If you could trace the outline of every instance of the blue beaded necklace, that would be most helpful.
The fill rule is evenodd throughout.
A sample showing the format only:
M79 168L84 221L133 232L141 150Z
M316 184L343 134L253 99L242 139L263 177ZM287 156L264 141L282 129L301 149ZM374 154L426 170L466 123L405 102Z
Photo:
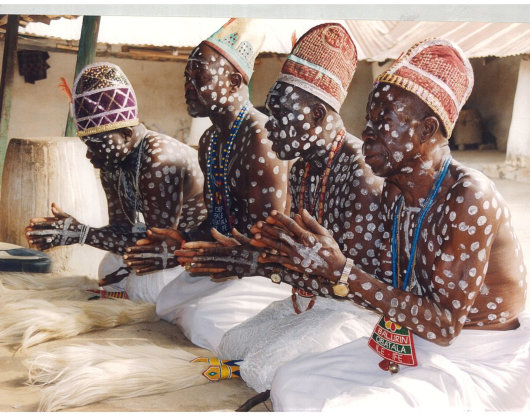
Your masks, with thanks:
M231 150L235 139L238 133L242 122L248 113L250 104L248 101L240 111L231 128L229 138L224 147L220 159L218 153L218 147L217 145L219 137L215 129L211 136L208 148L207 167L207 189L211 199L211 220L212 226L225 235L230 235L233 224L233 219L230 213L231 201L228 182L228 168Z
M433 203L435 197L448 171L451 159L451 157L447 157L444 162L442 169L438 175L432 188L426 198L422 209L419 214L417 225L414 231L414 236L411 248L410 255L403 284L401 289L406 290L411 276L415 261L416 250L423 220ZM392 236L392 260L393 286L398 287L398 268L399 232L399 218L401 213L403 198L402 194L397 204L393 221Z

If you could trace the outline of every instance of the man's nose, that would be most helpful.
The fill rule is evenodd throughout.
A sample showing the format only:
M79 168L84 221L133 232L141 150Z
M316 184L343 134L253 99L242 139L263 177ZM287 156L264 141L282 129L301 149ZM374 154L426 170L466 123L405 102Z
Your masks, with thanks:
M274 125L272 120L271 119L270 117L267 122L265 124L265 129L269 131L270 132L274 129Z
M268 120L265 125L265 128L270 131L273 130L278 127L278 122L275 117L269 115Z
M375 133L372 125L370 122L366 124L365 128L362 133L361 136L362 141L366 141L371 140L371 141L375 140Z

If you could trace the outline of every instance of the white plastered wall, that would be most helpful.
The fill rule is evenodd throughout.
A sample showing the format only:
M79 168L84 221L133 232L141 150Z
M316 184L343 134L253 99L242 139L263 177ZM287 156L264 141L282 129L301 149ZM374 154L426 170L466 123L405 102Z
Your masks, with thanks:
M506 163L519 168L530 168L530 102L529 98L530 84L530 58L520 60L518 82L513 107L513 112L508 139Z

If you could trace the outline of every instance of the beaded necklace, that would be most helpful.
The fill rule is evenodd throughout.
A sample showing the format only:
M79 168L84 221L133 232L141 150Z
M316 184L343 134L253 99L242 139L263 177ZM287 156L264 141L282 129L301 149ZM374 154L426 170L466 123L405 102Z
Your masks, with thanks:
M235 139L238 133L242 122L248 113L250 104L248 101L240 111L231 128L229 137L222 151L221 157L219 158L217 145L219 138L218 133L214 130L211 136L208 147L207 166L207 189L211 199L211 210L212 214L211 218L212 226L225 235L230 235L234 220L230 213L231 201L228 182L228 168L231 150Z
M319 224L322 224L324 205L324 201L330 172L333 164L344 143L345 130L341 128L333 142L331 148L323 175L319 178L318 185L315 189L315 195L311 206L307 192L307 188L306 184L309 177L310 164L306 163L304 173L301 184L298 207L300 215L303 209L307 206L310 213L314 215L317 202L318 200L318 211L316 218ZM306 311L312 308L317 297L311 293L298 288L293 287L291 296L294 310L298 314L302 313L297 302L297 294L303 297L312 297L307 307ZM317 194L320 187L320 194L318 199Z
M135 232L145 232L147 228L144 223L140 222L139 213L141 207L138 206L139 200L139 175L144 137L137 146L138 152L135 169L135 174L133 186L134 188L133 219L130 218L125 208L122 200L121 189L123 182L123 190L127 198L131 194L123 177L123 170L120 166L119 172L118 185L118 197L122 211L126 217L129 223L133 226L132 231Z
M344 142L345 129L341 129L338 133L332 145L325 170L323 174L319 179L320 189L320 195L318 199L319 205L317 216L317 220L320 224L322 221L323 211L325 194L330 171L336 156L342 147ZM316 194L319 186L316 187L315 192L315 196L313 199L313 206L310 208L309 197L306 191L307 185L306 185L310 169L310 164L306 163L301 185L299 196L299 212L300 214L305 206L309 207L309 212L314 215L317 201Z
M378 364L382 370L389 371L393 374L399 372L399 364L410 366L416 366L417 362L412 332L407 328L393 322L383 315L375 327L367 345L384 359ZM425 216L432 206L435 197L448 171L451 157L447 157L444 162L438 175L422 206L415 229L405 276L400 288L399 281L399 223L403 205L403 195L401 195L396 205L393 221L391 246L392 260L393 287L406 291L415 265L416 250L423 221Z
M414 236L410 252L409 260L407 266L401 289L406 291L415 263L415 255L422 224L425 216L431 207L443 180L447 174L451 159L451 157L446 158L433 186L426 198L424 202L423 207L419 214L417 224L414 231ZM403 204L403 196L402 194L397 204L393 221L392 236L392 262L393 284L394 287L398 287L398 278L401 273L398 273L399 253L399 220Z

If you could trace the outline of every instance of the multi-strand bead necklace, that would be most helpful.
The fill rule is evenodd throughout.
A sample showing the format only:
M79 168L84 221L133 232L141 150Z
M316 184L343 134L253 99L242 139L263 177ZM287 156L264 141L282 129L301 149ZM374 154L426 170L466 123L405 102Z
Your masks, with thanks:
M230 214L231 200L228 181L228 168L232 147L240 128L242 122L248 114L249 108L249 103L247 102L240 111L235 120L231 128L229 137L219 158L218 143L219 138L218 134L215 130L212 134L208 148L207 167L207 189L211 199L212 226L220 232L224 234L230 234L233 226L233 219Z

